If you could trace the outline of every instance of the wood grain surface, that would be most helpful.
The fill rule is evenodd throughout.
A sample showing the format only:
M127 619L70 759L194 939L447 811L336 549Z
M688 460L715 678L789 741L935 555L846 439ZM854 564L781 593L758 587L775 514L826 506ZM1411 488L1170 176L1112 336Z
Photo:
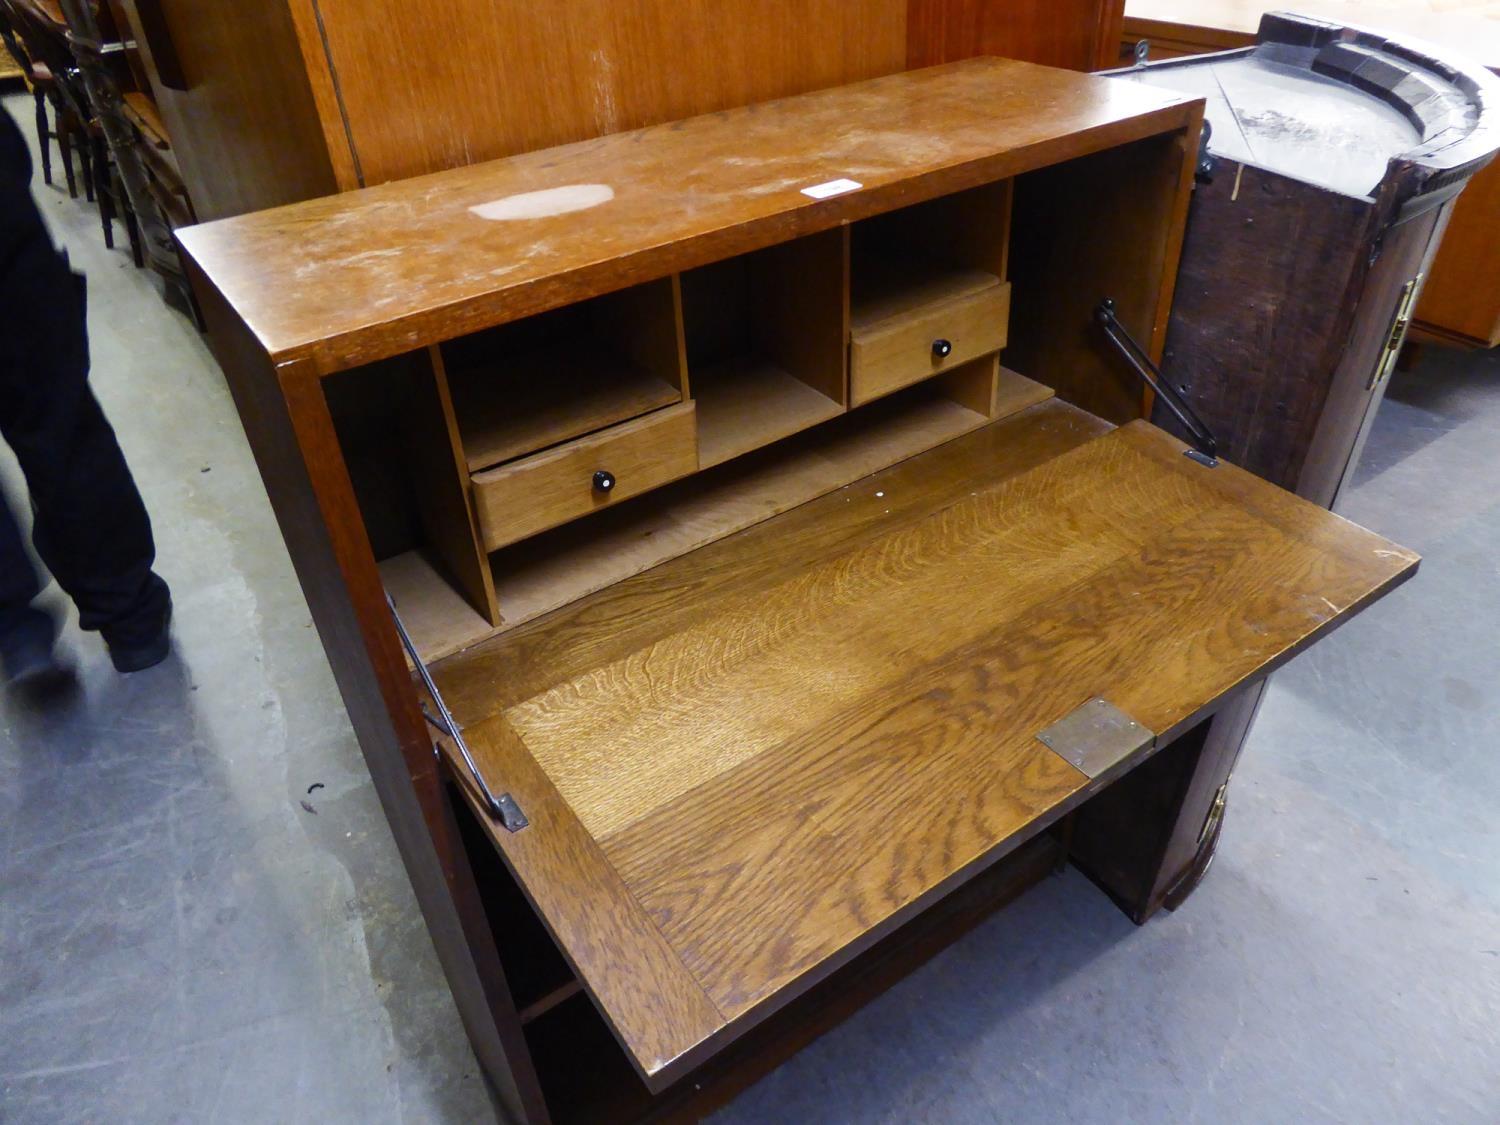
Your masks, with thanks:
M720 1030L726 1021L610 865L597 843L585 830L500 715L464 732L485 776L499 779L526 814L531 825L521 833L508 833L481 814L481 819L530 900L628 1053L646 1076L655 1074Z
M925 901L1072 806L1092 783L1035 739L1035 733L1092 696L1103 695L1167 739L1187 728L1236 687L1266 672L1415 570L1415 555L1227 465L1209 470L1181 456L1182 445L1142 421L1089 439L1060 423L1078 412L1053 403L909 461L861 486L861 505L829 497L611 588L548 619L438 665L440 682L461 723L504 724L506 751L544 773L568 811L727 1022L755 1021Z
M500 622L491 568L482 543L450 385L440 349L433 347L413 357L413 388L404 413L404 434L413 483L423 499L418 509L428 549L463 594L465 600L495 626Z
M444 355L468 469L475 472L683 400L686 383L677 279L675 275L447 344L440 349Z
M921 66L984 54L1027 59L1053 66L1089 71L1113 64L1124 0L1049 0L1045 3L1019 4L1009 0L908 0L908 65Z
M1006 364L1054 386L1059 396L1117 424L1142 416L1146 398L1139 380L1103 337L1091 315L1103 297L1114 298L1120 321L1154 358L1160 358L1173 301L1188 205L1192 198L1201 106L1195 105L1193 123L1186 129L1023 175L1016 178L1009 268L1013 299L1007 336Z
M1493 164L1476 173L1455 203L1453 213L1418 302L1416 314L1417 326L1443 339L1453 340L1471 347L1491 348L1500 343L1500 255L1495 254L1495 241L1500 222L1500 164Z
M1187 233L1162 368L1217 437L1223 457L1283 487L1295 490L1328 397L1330 380L1349 344L1382 215L1373 204L1251 166L1226 162L1226 172L1194 188L1193 222ZM1395 302L1392 298L1373 311L1388 331ZM1158 403L1155 420L1164 425L1169 411ZM1287 300L1288 292L1306 296Z
M857 487L842 488L781 513L775 520L758 520L691 553L679 552L623 582L617 582L498 637L438 661L434 669L445 697L467 723L497 712L671 633L696 613L698 601L731 589L758 590L776 580L775 559L790 551L809 564L923 516L926 504L946 504L973 490L968 476L977 463L992 480L1014 475L1097 436L1109 428L1083 412L1049 398L1016 415L880 470L862 471ZM758 506L761 498L753 495L749 506Z
M899 258L878 258L856 263L857 269L851 276L851 328L854 333L872 330L891 318L907 318L932 306L975 295L998 286L1001 279L993 273L977 269L962 269L904 256Z
M197 4L189 0L123 0L131 25L141 32L135 42L199 218L214 219L329 193L356 184L338 173L348 165L348 146L335 113L326 132L303 51L317 48L303 37L298 14L304 3ZM157 54L185 71L187 88L174 88L161 82Z
M273 359L310 354L328 372L442 340L642 281L1131 140L1185 127L1194 121L1198 102L1135 84L1054 71L1011 60L976 59L612 136L193 227L179 232L184 249L241 315ZM594 183L610 186L614 198L588 209L516 221L485 220L470 209L531 192ZM803 188L843 177L864 187L820 201L802 194Z
M987 372L968 365L924 385L902 392L806 433L594 516L504 549L492 557L497 597L503 605L501 630L517 627L676 556L705 546L981 427L1052 398L1051 390L1011 371ZM423 658L431 663L496 634L496 628L465 603L423 556L410 552L381 563L382 576L407 609L408 626Z
M717 0L710 4L684 4L677 0L552 0L540 4L523 0L426 0L418 15L402 0L317 0L327 48L365 183L372 184L819 88L851 82L902 69L905 52L905 0Z

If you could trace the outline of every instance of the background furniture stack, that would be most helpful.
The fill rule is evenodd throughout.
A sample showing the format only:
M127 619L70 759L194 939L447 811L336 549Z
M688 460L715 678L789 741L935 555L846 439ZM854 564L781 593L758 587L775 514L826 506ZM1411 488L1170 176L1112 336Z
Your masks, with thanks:
M8 54L22 65L36 101L36 123L44 183L51 183L51 140L57 141L71 196L77 196L73 157L76 151L82 166L86 199L98 202L105 245L114 246L113 220L118 216L125 224L134 265L152 267L189 312L193 304L177 256L171 229L195 222L195 214L144 71L128 20L117 0L105 5L91 0L0 0L0 27ZM49 107L57 125L48 125Z
M68 45L67 30L60 10L46 0L0 0L8 53L21 62L35 101L35 119L44 183L52 183L50 140L55 140L61 156L70 197L78 197L74 166L75 152L82 167L85 198L92 203L97 198L106 246L113 246L112 221L117 212L117 190L102 132ZM46 114L50 106L54 125L49 127Z
M131 228L133 255L137 265L147 264L164 280L167 290L196 321L198 314L179 259L172 233L173 223L192 221L193 213L152 99L135 89L136 75L129 62L135 53L130 40L122 39L114 13L90 0L61 0L68 26L67 41L102 137L106 138L123 193L128 197L135 220Z
M21 52L11 46L10 36L12 34L4 8L0 6L0 41L4 41L5 49L0 51L0 89L18 86L30 87L27 77L28 68Z

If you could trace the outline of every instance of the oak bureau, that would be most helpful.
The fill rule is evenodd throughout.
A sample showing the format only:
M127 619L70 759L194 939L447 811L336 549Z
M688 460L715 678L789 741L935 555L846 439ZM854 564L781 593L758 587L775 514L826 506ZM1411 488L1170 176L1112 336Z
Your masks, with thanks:
M1070 855L1137 920L1180 900L1206 862L1202 845L1223 802L1214 729L1271 670L1414 573L1415 555L1152 427L1141 369L1160 353L1196 159L1203 102L1156 89L1008 61L976 59L615 135L181 230L194 283L311 609L477 1053L509 1114L531 1122L696 1114L753 1078Z

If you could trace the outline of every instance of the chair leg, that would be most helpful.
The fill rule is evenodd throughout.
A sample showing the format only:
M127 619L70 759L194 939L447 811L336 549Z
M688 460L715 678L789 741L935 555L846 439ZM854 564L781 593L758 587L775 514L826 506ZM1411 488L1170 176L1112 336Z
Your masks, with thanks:
M39 88L34 91L37 138L42 167L44 183L48 185L52 184L51 170L50 132L47 121L45 94Z
M144 255L140 237L139 225L128 197L122 192L120 196L131 254L134 266L139 269L144 267Z
M99 138L94 138L93 164L96 180L96 195L98 202L105 248L114 249L114 242L112 222L115 216L114 197L112 187L112 173L103 140Z
M77 135L81 135L82 141L78 147L83 176L86 201L95 202L95 191L96 175L94 164L92 147L93 141L88 132L87 127L79 128Z
M77 194L73 162L71 128L64 113L56 112L57 127L56 135L65 170L68 192L71 199L77 199Z

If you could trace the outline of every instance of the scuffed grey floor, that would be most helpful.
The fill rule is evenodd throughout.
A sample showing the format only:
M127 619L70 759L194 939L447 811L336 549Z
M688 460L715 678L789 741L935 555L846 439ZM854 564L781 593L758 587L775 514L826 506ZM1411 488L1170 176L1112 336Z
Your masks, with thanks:
M222 377L188 319L164 306L153 278L131 266L119 225L116 251L105 251L95 207L68 199L56 160L53 187L34 190L57 237L89 279L93 381L154 517L160 566L176 598L176 652L166 665L127 678L115 675L97 639L69 624L64 643L81 667L81 692L56 714L30 715L9 704L0 710L0 1115L4 1122L483 1121L493 1112L314 632ZM3 101L31 137L30 98ZM7 450L2 477L9 497L23 496Z
M1233 791L1221 852L1206 882L1180 912L1136 929L1076 873L1048 881L774 1073L716 1117L726 1122L1500 1121L1500 356L1427 352L1418 371L1398 375L1343 513L1424 553L1419 577L1277 675ZM177 653L164 668L117 678L93 637L65 634L83 675L80 695L52 715L0 708L0 1121L489 1121L492 1112L372 791L220 376L188 322L162 305L150 278L101 245L95 210L39 186L49 220L90 280L95 382L156 519L162 570L177 595ZM29 130L29 100L4 102ZM0 475L13 497L17 476L7 458Z

